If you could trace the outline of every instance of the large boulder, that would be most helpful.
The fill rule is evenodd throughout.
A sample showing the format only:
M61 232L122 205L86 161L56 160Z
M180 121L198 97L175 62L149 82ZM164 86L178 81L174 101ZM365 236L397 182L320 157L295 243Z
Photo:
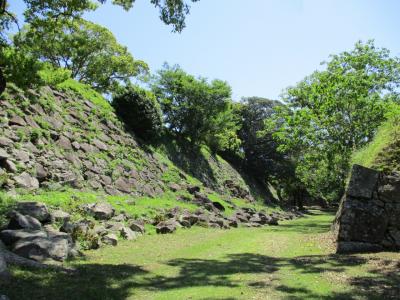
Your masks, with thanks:
M23 215L20 213L16 211L12 211L9 216L10 218L8 226L8 229L23 229L40 230L42 226L40 222L35 218L28 215Z
M50 220L50 215L49 211L47 207L44 203L38 202L18 202L17 205L16 210L20 212L22 214L31 216L42 222L46 222Z
M12 251L18 255L26 258L31 259L38 261L45 261L49 259L60 261L64 261L68 257L71 247L68 239L64 236L54 236L52 237L29 237L18 240L12 247Z
M40 237L45 238L47 237L47 233L45 231L39 230L22 229L14 230L7 229L0 232L0 238L6 245L10 246L16 242L21 239L30 238Z

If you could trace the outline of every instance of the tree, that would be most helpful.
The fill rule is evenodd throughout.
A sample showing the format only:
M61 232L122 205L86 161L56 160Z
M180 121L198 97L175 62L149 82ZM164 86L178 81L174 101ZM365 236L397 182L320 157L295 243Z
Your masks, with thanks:
M118 116L139 136L147 140L151 140L161 135L162 127L162 115L160 107L153 93L136 86L129 85L114 95L113 98L112 104L115 109Z
M269 173L271 176L274 172L275 162L278 162L278 157L283 156L277 152L277 144L270 134L259 135L259 131L263 130L265 120L270 118L274 112L274 107L281 104L279 102L259 97L251 97L249 98L243 98L241 102L242 103L240 111L241 121L241 128L238 134L242 142L242 146L244 153L246 166L250 170L257 176L261 178L265 181Z
M115 89L122 82L126 84L129 83L131 78L145 73L148 69L147 65L142 61L134 60L132 56L124 46L118 44L113 34L107 29L101 26L79 18L71 20L66 19L55 21L51 19L41 20L37 20L15 37L15 44L26 53L43 61L51 63L54 67L61 68L65 68L71 71L72 78L89 85L100 92L109 92Z
M51 19L57 19L60 17L78 17L82 16L83 12L96 9L96 3L104 4L107 0L99 0L95 1L87 0L24 0L27 6L27 9L25 15L27 22L29 23L34 19L40 18ZM192 0L188 1L184 0L150 0L150 3L160 10L160 18L165 24L173 26L173 32L181 32L185 27L185 17L191 11L188 2L196 2L200 0ZM131 9L136 1L137 0L113 0L112 3L121 6L126 10ZM0 0L5 3L6 3L6 0Z
M397 95L400 79L399 59L390 57L388 50L376 48L372 40L365 43L358 42L352 51L331 56L331 60L325 64L326 70L314 72L311 76L307 77L296 86L287 89L284 99L288 106L279 107L275 119L279 128L274 135L280 145L280 150L292 153L297 163L296 174L314 196L337 200L343 191L352 151L367 143L373 136L377 128L384 119L387 100Z
M104 4L107 0L90 1L92 0L23 0L28 7L24 13L26 23L31 25L35 24L44 25L39 21L51 20L54 22L61 20L66 20L71 21L76 18L80 18L84 12L96 9L96 3ZM185 27L185 18L190 10L189 1L181 0L149 0L153 5L160 10L160 18L165 24L173 26L173 32L181 32ZM19 27L17 20L13 13L8 10L8 0L0 0L0 48L10 47L10 42L7 37L7 32L10 28L11 24L14 23ZM0 95L5 88L6 84L6 77L3 73L4 63L4 57L0 57L0 91ZM121 6L126 10L130 10L135 2L135 0L113 0L113 4ZM102 84L108 85L111 83L103 82L108 80L101 78ZM32 76L37 78L37 74L28 74L27 72L26 77ZM200 0L191 0L191 2L196 2ZM45 40L41 40L40 43L45 42ZM100 86L99 89L105 88Z
M231 98L231 88L226 82L219 80L214 80L209 83L205 78L197 78L188 74L178 66L171 67L165 64L164 69L160 70L154 80L152 87L153 91L161 104L165 123L170 130L178 135L191 141L192 145L199 145L203 143L212 147L214 151L221 150L220 148L226 146L230 142L222 140L231 135L227 132L235 132L236 123L233 118Z

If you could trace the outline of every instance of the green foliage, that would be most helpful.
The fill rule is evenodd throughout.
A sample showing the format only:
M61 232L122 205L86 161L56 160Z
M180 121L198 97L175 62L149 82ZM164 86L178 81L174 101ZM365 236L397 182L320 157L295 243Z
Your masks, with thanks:
M264 128L264 124L274 116L275 108L282 105L280 102L258 97L243 98L237 113L240 117L241 123L241 128L238 133L242 143L242 147L244 154L244 162L247 169L253 173L256 177L265 182L274 180L283 181L293 173L293 167L289 159L282 153L278 151L278 143L273 139L272 135L274 131L260 133Z
M79 82L73 79L69 79L55 86L61 90L68 92L68 91L72 91L76 93L82 97L83 99L88 100L90 101L101 109L106 110L104 111L109 111L113 110L109 102L99 93L94 90L89 86L85 84Z
M160 106L155 97L154 94L139 87L130 85L114 95L112 104L115 109L118 116L139 136L147 140L153 139L160 135L162 131L162 115Z
M155 79L152 87L161 105L165 119L165 123L171 131L181 137L189 139L193 145L199 145L203 143L211 147L213 151L222 150L221 148L232 146L236 146L237 142L232 136L236 132L237 126L234 117L232 113L233 107L230 99L231 95L231 89L227 83L219 80L214 80L210 83L204 78L197 78L188 74L178 66L171 67L165 64L164 69L159 71L158 75Z
M1 191L0 192L0 228L3 228L4 225L6 225L7 219L7 214L12 208L15 203L15 199L9 196L5 193ZM2 184L2 180L6 180L7 179L4 175L4 178L3 175L0 175L0 188Z
M3 72L3 74L6 80L13 83L19 87L25 89L34 87L42 84L42 81L38 73L42 68L42 64L35 58L25 53L14 47L8 46L0 47L0 66Z
M96 3L90 0L24 0L28 8L25 14L26 19L29 21L46 18L51 19L59 17L60 15L74 17L79 17L86 11L96 10L97 6ZM151 0L149 2L159 9L160 18L165 24L173 26L173 31L180 32L185 28L185 17L189 12L189 6L185 0ZM127 10L131 9L136 0L114 0L112 3L120 6ZM107 0L97 0L98 3L105 3ZM200 0L191 0L191 2L196 2Z
M41 68L42 69L38 70L38 74L42 81L44 85L46 85L54 87L64 82L70 78L71 76L71 71L67 69L63 68L56 68L51 65L52 64L47 63L43 63Z
M127 48L117 43L113 34L107 29L101 26L85 20L78 18L72 20L61 18L63 19L55 19L35 20L20 33L16 35L14 39L17 46L32 57L50 63L55 68L64 68L70 70L72 78L89 85L100 92L109 92L115 90L121 82L128 83L132 77L145 73L148 68L144 62L134 60Z
M390 58L388 50L376 48L374 42L370 41L366 43L358 42L352 51L332 56L330 61L326 63L326 70L315 72L295 86L288 89L284 98L288 106L279 107L274 121L268 124L279 128L273 135L279 143L281 151L290 152L297 164L296 175L313 196L337 200L343 191L352 151L362 146L371 140L377 128L385 118L388 101L397 95L397 88L400 82L400 67L398 58Z

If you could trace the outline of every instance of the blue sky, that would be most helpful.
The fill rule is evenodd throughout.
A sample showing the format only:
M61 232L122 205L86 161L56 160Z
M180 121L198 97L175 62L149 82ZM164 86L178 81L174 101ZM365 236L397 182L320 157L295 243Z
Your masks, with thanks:
M163 24L158 17L158 11L146 0L137 0L133 9L128 12L110 4L103 5L96 11L86 15L87 18L108 28L115 34L119 42L127 46L135 58L146 61L153 72L162 67L163 63L178 64L189 73L206 77L226 80L232 86L234 99L239 99L244 96L259 96L277 99L284 88L294 84L320 67L320 62L327 59L329 55L351 49L357 40L375 39L376 45L390 49L393 55L400 56L400 40L398 30L400 26L400 1L396 0L205 0L192 4L191 13L187 18L187 28L180 34L172 33L171 28ZM14 3L11 8L21 11L22 5Z

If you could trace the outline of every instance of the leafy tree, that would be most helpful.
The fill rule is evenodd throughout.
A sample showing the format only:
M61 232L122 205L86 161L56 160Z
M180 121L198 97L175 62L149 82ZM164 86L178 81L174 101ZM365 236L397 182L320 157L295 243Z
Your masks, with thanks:
M281 102L259 97L251 97L242 99L238 113L240 115L241 125L238 134L241 141L241 146L244 156L243 162L246 169L264 185L267 183L273 184L277 191L280 199L289 198L300 191L301 184L296 184L296 180L294 174L294 166L291 157L285 153L278 151L279 143L272 137L277 128L271 127L268 132L265 129L265 123L273 119L275 112L275 108L283 105Z
M129 83L132 77L145 73L148 68L144 62L134 60L127 48L118 44L113 34L107 29L101 26L79 18L71 20L64 19L56 21L52 19L38 20L15 37L15 44L26 53L43 61L51 63L54 67L65 68L71 71L71 76L77 80L86 84L90 85L95 89L101 92L109 92L116 89L120 82Z
M102 4L106 2L106 0L99 0L95 1L89 0L24 0L27 6L25 16L28 23L37 18L52 19L58 19L61 17L78 17L82 16L83 12L96 9L97 5L95 4ZM173 31L180 32L185 28L185 18L188 13L189 15L190 7L188 2L196 2L200 0L150 0L150 3L160 10L160 18L165 24L173 26ZM136 1L137 0L113 0L112 3L121 6L126 10L131 9ZM0 0L4 3L8 2L5 0Z
M296 86L287 90L284 99L288 106L278 107L279 113L275 115L275 122L269 122L269 126L278 126L278 130L274 135L280 145L280 150L291 153L297 163L296 174L300 180L304 183L312 195L326 198L330 200L337 200L343 191L345 180L349 167L349 159L352 151L367 143L373 136L377 127L384 119L387 100L397 96L400 79L399 59L390 57L388 50L376 48L372 40L365 43L358 42L352 51L331 56L330 62L325 63L326 70L314 72L311 76L307 77Z
M182 137L189 139L193 145L207 144L215 151L221 150L220 148L227 147L232 141L232 132L236 131L236 123L233 118L231 96L231 88L226 82L219 80L214 80L209 83L205 78L197 78L188 74L178 66L171 67L167 65L163 69L159 71L153 82L152 88L161 105L164 116L165 123L170 130Z
M151 140L159 136L162 130L162 115L160 107L153 93L150 92L136 86L129 85L114 95L112 104L115 109L118 116L139 136L147 140Z
M39 26L39 28L43 26L42 21L51 20L54 22L64 20L64 26L66 20L70 21L76 18L80 18L84 12L96 9L97 4L103 4L107 0L99 0L95 1L89 0L23 0L28 7L24 13L25 21L32 27ZM187 2L196 2L200 0L149 0L153 5L160 10L160 18L165 24L173 26L173 32L181 32L185 26L185 18L189 11L190 6ZM10 42L7 37L7 32L10 28L12 23L15 23L19 29L17 20L13 13L8 10L8 0L0 0L0 48L10 47ZM0 94L5 89L6 81L6 77L3 73L4 63L4 57L0 57ZM129 10L135 2L135 0L113 0L112 3L123 7L125 10ZM110 84L106 78L101 78L98 88L101 90ZM32 76L36 77L38 75L34 73L25 73L26 77ZM39 44L49 42L40 39ZM118 66L121 72L121 63ZM111 85L116 85L114 80ZM100 30L100 26L94 30ZM130 59L128 57L128 63L131 63ZM114 41L110 44L116 44ZM119 52L119 50L113 49Z
M283 156L277 152L277 144L270 134L259 135L259 131L263 129L265 120L271 117L274 112L274 107L280 104L278 103L280 102L258 97L243 98L240 112L241 120L241 128L239 132L239 136L242 142L242 147L244 152L246 165L253 173L265 180L268 173L273 174L272 170L274 167L274 162L276 162L278 157Z

